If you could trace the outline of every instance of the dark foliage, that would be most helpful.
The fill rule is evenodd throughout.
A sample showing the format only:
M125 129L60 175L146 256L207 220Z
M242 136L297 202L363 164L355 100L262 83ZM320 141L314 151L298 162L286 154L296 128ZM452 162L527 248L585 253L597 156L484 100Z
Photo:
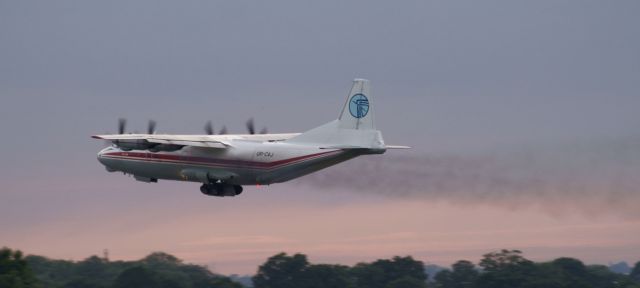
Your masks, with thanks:
M378 260L372 263L361 263L351 268L346 266L321 264L313 265L308 262L305 255L297 254L289 256L283 252L268 259L266 263L260 266L257 274L253 279L254 287L259 288L314 288L318 287L337 288L349 287L356 288L364 287L371 288L411 287L421 288L426 287L426 276L423 263L410 257L395 257L389 260Z
M479 273L475 266L472 262L465 260L460 260L452 265L452 270L445 270L441 271L434 276L437 287L448 288L468 288L475 287L475 284L479 276Z
M637 262L636 262L633 268L630 273L630 277L634 280L638 282L640 282L640 261L639 261Z
M550 262L535 263L523 257L521 252L517 250L503 250L485 254L479 265L483 269L476 269L470 261L458 261L452 266L452 270L443 270L435 276L432 286L446 288L483 288L487 287L532 288L536 287L553 288L612 288L616 287L633 288L640 288L640 281L635 281L629 276L612 272L608 267L601 265L586 266L579 260L565 257L556 259Z
M466 260L461 260L453 264L450 269L440 270L429 282L423 263L408 256L377 260L370 263L360 263L353 266L322 264L310 264L305 254L288 255L283 253L272 256L259 268L257 273L252 279L255 288L483 288L487 287L532 288L538 287L553 288L640 288L640 262L636 263L629 275L614 272L605 265L585 265L580 260L564 257L548 262L534 262L525 258L519 250L502 250L485 254L477 266ZM206 267L184 263L174 256L161 252L155 252L138 261L111 261L95 256L79 261L52 260L41 256L23 256L21 252L3 248L0 252L0 288L60 287L71 288L125 288L129 287L168 288L241 288L242 286L229 278L211 273Z
M96 256L92 256L81 261L77 262L61 260L53 260L39 256L27 256L26 260L29 264L44 287L87 288L124 288L128 287L191 288L217 287L224 288L241 288L241 285L232 281L227 277L214 274L204 267L190 264L185 264L179 259L172 255L161 252L155 252L138 261L112 261Z
M409 283L410 278L426 284L427 276L424 270L424 266L423 262L415 260L411 256L401 257L397 256L389 260L385 259L378 260L372 263L360 263L352 268L352 274L355 279L356 287L382 288L386 288L393 284L397 287L399 279L404 279L402 283Z
M0 288L11 287L21 288L38 287L37 281L34 275L28 266L27 262L23 257L22 252L18 250L14 251L7 248L2 248L0 251Z
M280 253L269 258L264 264L259 267L258 272L253 278L253 280L255 287L264 288L294 288L299 287L305 279L302 277L304 271L308 268L309 264L306 256L301 254L296 254L292 256L289 256L284 253Z

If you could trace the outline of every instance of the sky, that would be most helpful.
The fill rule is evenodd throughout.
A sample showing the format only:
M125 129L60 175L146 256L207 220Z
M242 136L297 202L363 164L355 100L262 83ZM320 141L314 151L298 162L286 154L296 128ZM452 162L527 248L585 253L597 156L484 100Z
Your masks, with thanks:
M79 260L108 249L112 259L138 259L158 249L221 273L252 274L266 258L281 251L306 253L312 262L352 264L397 255L412 255L423 262L447 265L462 258L477 261L483 254L500 248L522 249L526 257L542 261L561 256L577 257L589 263L640 260L640 190L640 74L639 1L626 1L178 1L0 1L0 182L0 245L57 258ZM144 131L148 119L157 120L159 132L181 134L202 133L206 120L244 134L244 124L250 116L273 132L301 132L336 118L354 77L370 79L377 124L388 144L413 146L410 151L390 151L383 155L363 157L287 183L262 187L247 187L240 197L217 198L200 195L197 183L141 183L120 174L107 173L95 157L105 144L88 136L116 131L117 118L127 117L131 131Z

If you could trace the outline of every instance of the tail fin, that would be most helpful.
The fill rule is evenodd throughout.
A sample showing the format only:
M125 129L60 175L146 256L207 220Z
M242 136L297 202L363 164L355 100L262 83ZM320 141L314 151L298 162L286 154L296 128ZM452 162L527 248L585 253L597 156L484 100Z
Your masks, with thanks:
M375 129L373 107L372 99L370 93L369 81L364 79L354 79L353 85L347 98L341 113L338 119L303 133L286 141L292 143L318 144L322 148L355 148L384 149L385 146L380 131Z
M364 79L354 79L352 87L344 105L342 112L338 120L340 123L340 128L349 129L375 130L372 107L370 100L371 97L370 92L370 85L368 80Z

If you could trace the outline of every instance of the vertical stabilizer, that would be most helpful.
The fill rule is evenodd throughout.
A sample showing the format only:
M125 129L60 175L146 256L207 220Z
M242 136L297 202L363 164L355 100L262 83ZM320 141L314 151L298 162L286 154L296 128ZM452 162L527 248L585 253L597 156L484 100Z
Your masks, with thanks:
M384 149L384 143L380 131L375 129L373 112L370 91L369 81L364 79L354 79L352 87L348 95L339 118L335 120L305 132L286 141L292 143L317 144L322 147L358 148L379 149Z
M344 105L342 112L338 119L340 128L346 129L375 130L374 120L371 102L370 87L369 81L365 79L354 79L352 87Z

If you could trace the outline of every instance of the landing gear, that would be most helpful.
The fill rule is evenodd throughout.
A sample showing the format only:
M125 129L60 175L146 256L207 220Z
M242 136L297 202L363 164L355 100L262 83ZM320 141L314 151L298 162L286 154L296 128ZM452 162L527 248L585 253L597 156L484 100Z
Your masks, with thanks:
M221 183L214 183L210 184L204 184L200 187L200 191L204 194L210 196L216 196L220 197L229 196L235 196L241 194L243 190L242 186L238 185L234 185Z

